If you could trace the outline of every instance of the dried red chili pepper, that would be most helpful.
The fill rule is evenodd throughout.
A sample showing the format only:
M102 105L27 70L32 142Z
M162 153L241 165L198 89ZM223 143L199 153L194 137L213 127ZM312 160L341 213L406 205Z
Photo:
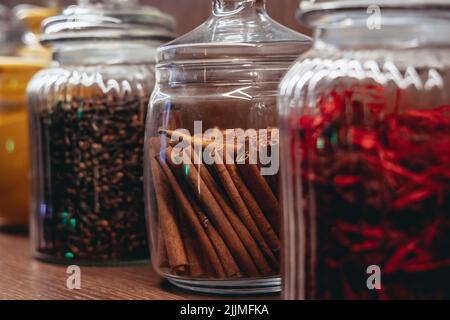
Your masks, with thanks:
M301 166L304 202L304 214L308 221L316 217L317 229L307 231L314 232L317 238L314 243L316 274L316 298L380 299L403 298L450 298L450 283L441 277L450 276L450 105L416 108L400 105L402 91L397 90L397 105L388 107L385 89L381 86L364 86L340 91L336 90L325 94L318 101L317 114L305 114L291 119L292 131L293 167ZM371 264L378 264L382 270L383 288L376 292L369 292L364 282L366 269Z

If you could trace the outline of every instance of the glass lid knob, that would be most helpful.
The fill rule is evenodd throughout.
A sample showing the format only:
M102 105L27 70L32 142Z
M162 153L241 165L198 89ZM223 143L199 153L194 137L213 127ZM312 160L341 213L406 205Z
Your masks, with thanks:
M246 8L261 9L265 9L266 0L212 0L213 4L214 11L216 14L227 13L235 13L242 10Z

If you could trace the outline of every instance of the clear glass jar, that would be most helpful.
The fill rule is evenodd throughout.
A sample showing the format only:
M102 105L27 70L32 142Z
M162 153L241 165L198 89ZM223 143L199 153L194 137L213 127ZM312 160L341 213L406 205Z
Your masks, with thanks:
M41 33L42 31L41 24L46 18L57 15L61 10L55 2L50 6L51 3L43 3L40 5L31 5L21 4L14 7L14 11L15 15L22 23L26 27L26 31L22 38L24 44L18 51L18 55L24 57L30 57L36 59L42 59L49 62L51 61L51 49L43 46L40 42Z
M78 5L67 8L62 15L44 20L43 44L52 44L54 65L36 75L28 87L29 107L31 117L32 201L32 244L35 257L52 262L86 264L115 264L141 261L148 259L143 194L142 164L146 110L154 84L154 68L156 47L173 38L174 24L172 18L151 7L140 6L131 1L125 2L118 0L92 3L84 1Z
M217 0L213 1L213 14L206 22L193 31L158 49L157 81L151 102L146 130L145 161L145 179L147 211L152 237L152 263L158 273L180 287L210 293L250 293L275 292L280 290L279 262L280 241L279 236L280 213L277 182L278 166L278 140L276 98L279 80L298 55L309 48L310 39L284 27L272 20L265 11L265 1ZM269 155L264 159L259 149L269 149ZM176 160L178 150L187 158ZM256 157L245 154L251 149L256 152ZM230 148L221 149L219 139ZM182 141L186 144L182 149L177 143ZM220 161L220 155L228 160Z
M283 200L285 221L284 278L284 293L286 299L450 299L450 284L447 280L450 270L450 91L450 40L446 32L450 29L450 5L448 1L302 1L300 18L314 28L314 46L298 60L282 81L280 98L281 154L285 154L282 177L285 194Z
M28 224L29 206L29 191L28 170L29 166L28 141L28 118L26 108L26 87L28 82L35 73L45 66L44 62L17 57L18 49L21 45L21 36L23 31L9 10L0 5L0 129L0 230L24 230Z

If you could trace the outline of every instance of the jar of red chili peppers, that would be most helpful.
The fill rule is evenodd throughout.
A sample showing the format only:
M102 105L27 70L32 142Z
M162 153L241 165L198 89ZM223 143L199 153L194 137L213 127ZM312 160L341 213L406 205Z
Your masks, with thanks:
M434 0L418 1L373 1L302 1L300 18L314 29L314 45L290 70L281 84L280 106L281 138L281 154L288 154L281 164L284 195L284 253L285 299L450 299L450 152L450 40L446 31L450 30L450 2Z

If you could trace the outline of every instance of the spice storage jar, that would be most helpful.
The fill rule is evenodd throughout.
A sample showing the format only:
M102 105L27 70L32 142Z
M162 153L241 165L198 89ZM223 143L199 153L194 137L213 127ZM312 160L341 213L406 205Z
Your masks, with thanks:
M314 28L314 45L291 69L282 82L280 98L281 154L286 155L282 163L282 183L286 192L283 199L285 221L284 276L284 290L286 299L450 299L450 283L446 280L450 272L450 48L449 38L444 31L450 29L450 5L448 1L405 1L302 1L300 15L301 19Z
M28 155L28 118L26 110L26 87L28 82L35 73L45 66L44 62L17 57L17 51L21 44L20 37L23 31L11 17L10 11L5 8L0 7L0 96L0 228L9 230L26 228L28 224L29 206Z
M190 33L158 49L157 81L151 101L146 129L145 160L145 179L147 211L152 237L152 263L158 273L180 287L210 293L243 293L274 292L280 290L279 263L280 240L279 235L280 215L278 181L278 139L276 97L279 80L298 55L309 48L310 39L284 27L272 20L265 11L265 1L217 0L213 2L213 14L206 22Z
M45 20L42 42L52 46L54 64L35 76L28 88L31 133L32 215L31 231L34 254L37 258L51 262L89 264L116 264L142 261L148 258L144 210L142 168L144 133L146 110L154 83L155 50L159 45L173 39L174 19L151 7L140 6L135 1L80 1L80 5L68 7L61 15Z
M46 18L57 15L60 11L60 8L53 6L46 6L44 2L42 5L27 5L22 4L14 7L14 13L18 20L20 20L27 30L23 37L24 44L18 51L18 56L31 57L37 59L42 59L47 61L51 61L51 52L50 48L42 46L40 42L41 30L42 32L41 25Z

